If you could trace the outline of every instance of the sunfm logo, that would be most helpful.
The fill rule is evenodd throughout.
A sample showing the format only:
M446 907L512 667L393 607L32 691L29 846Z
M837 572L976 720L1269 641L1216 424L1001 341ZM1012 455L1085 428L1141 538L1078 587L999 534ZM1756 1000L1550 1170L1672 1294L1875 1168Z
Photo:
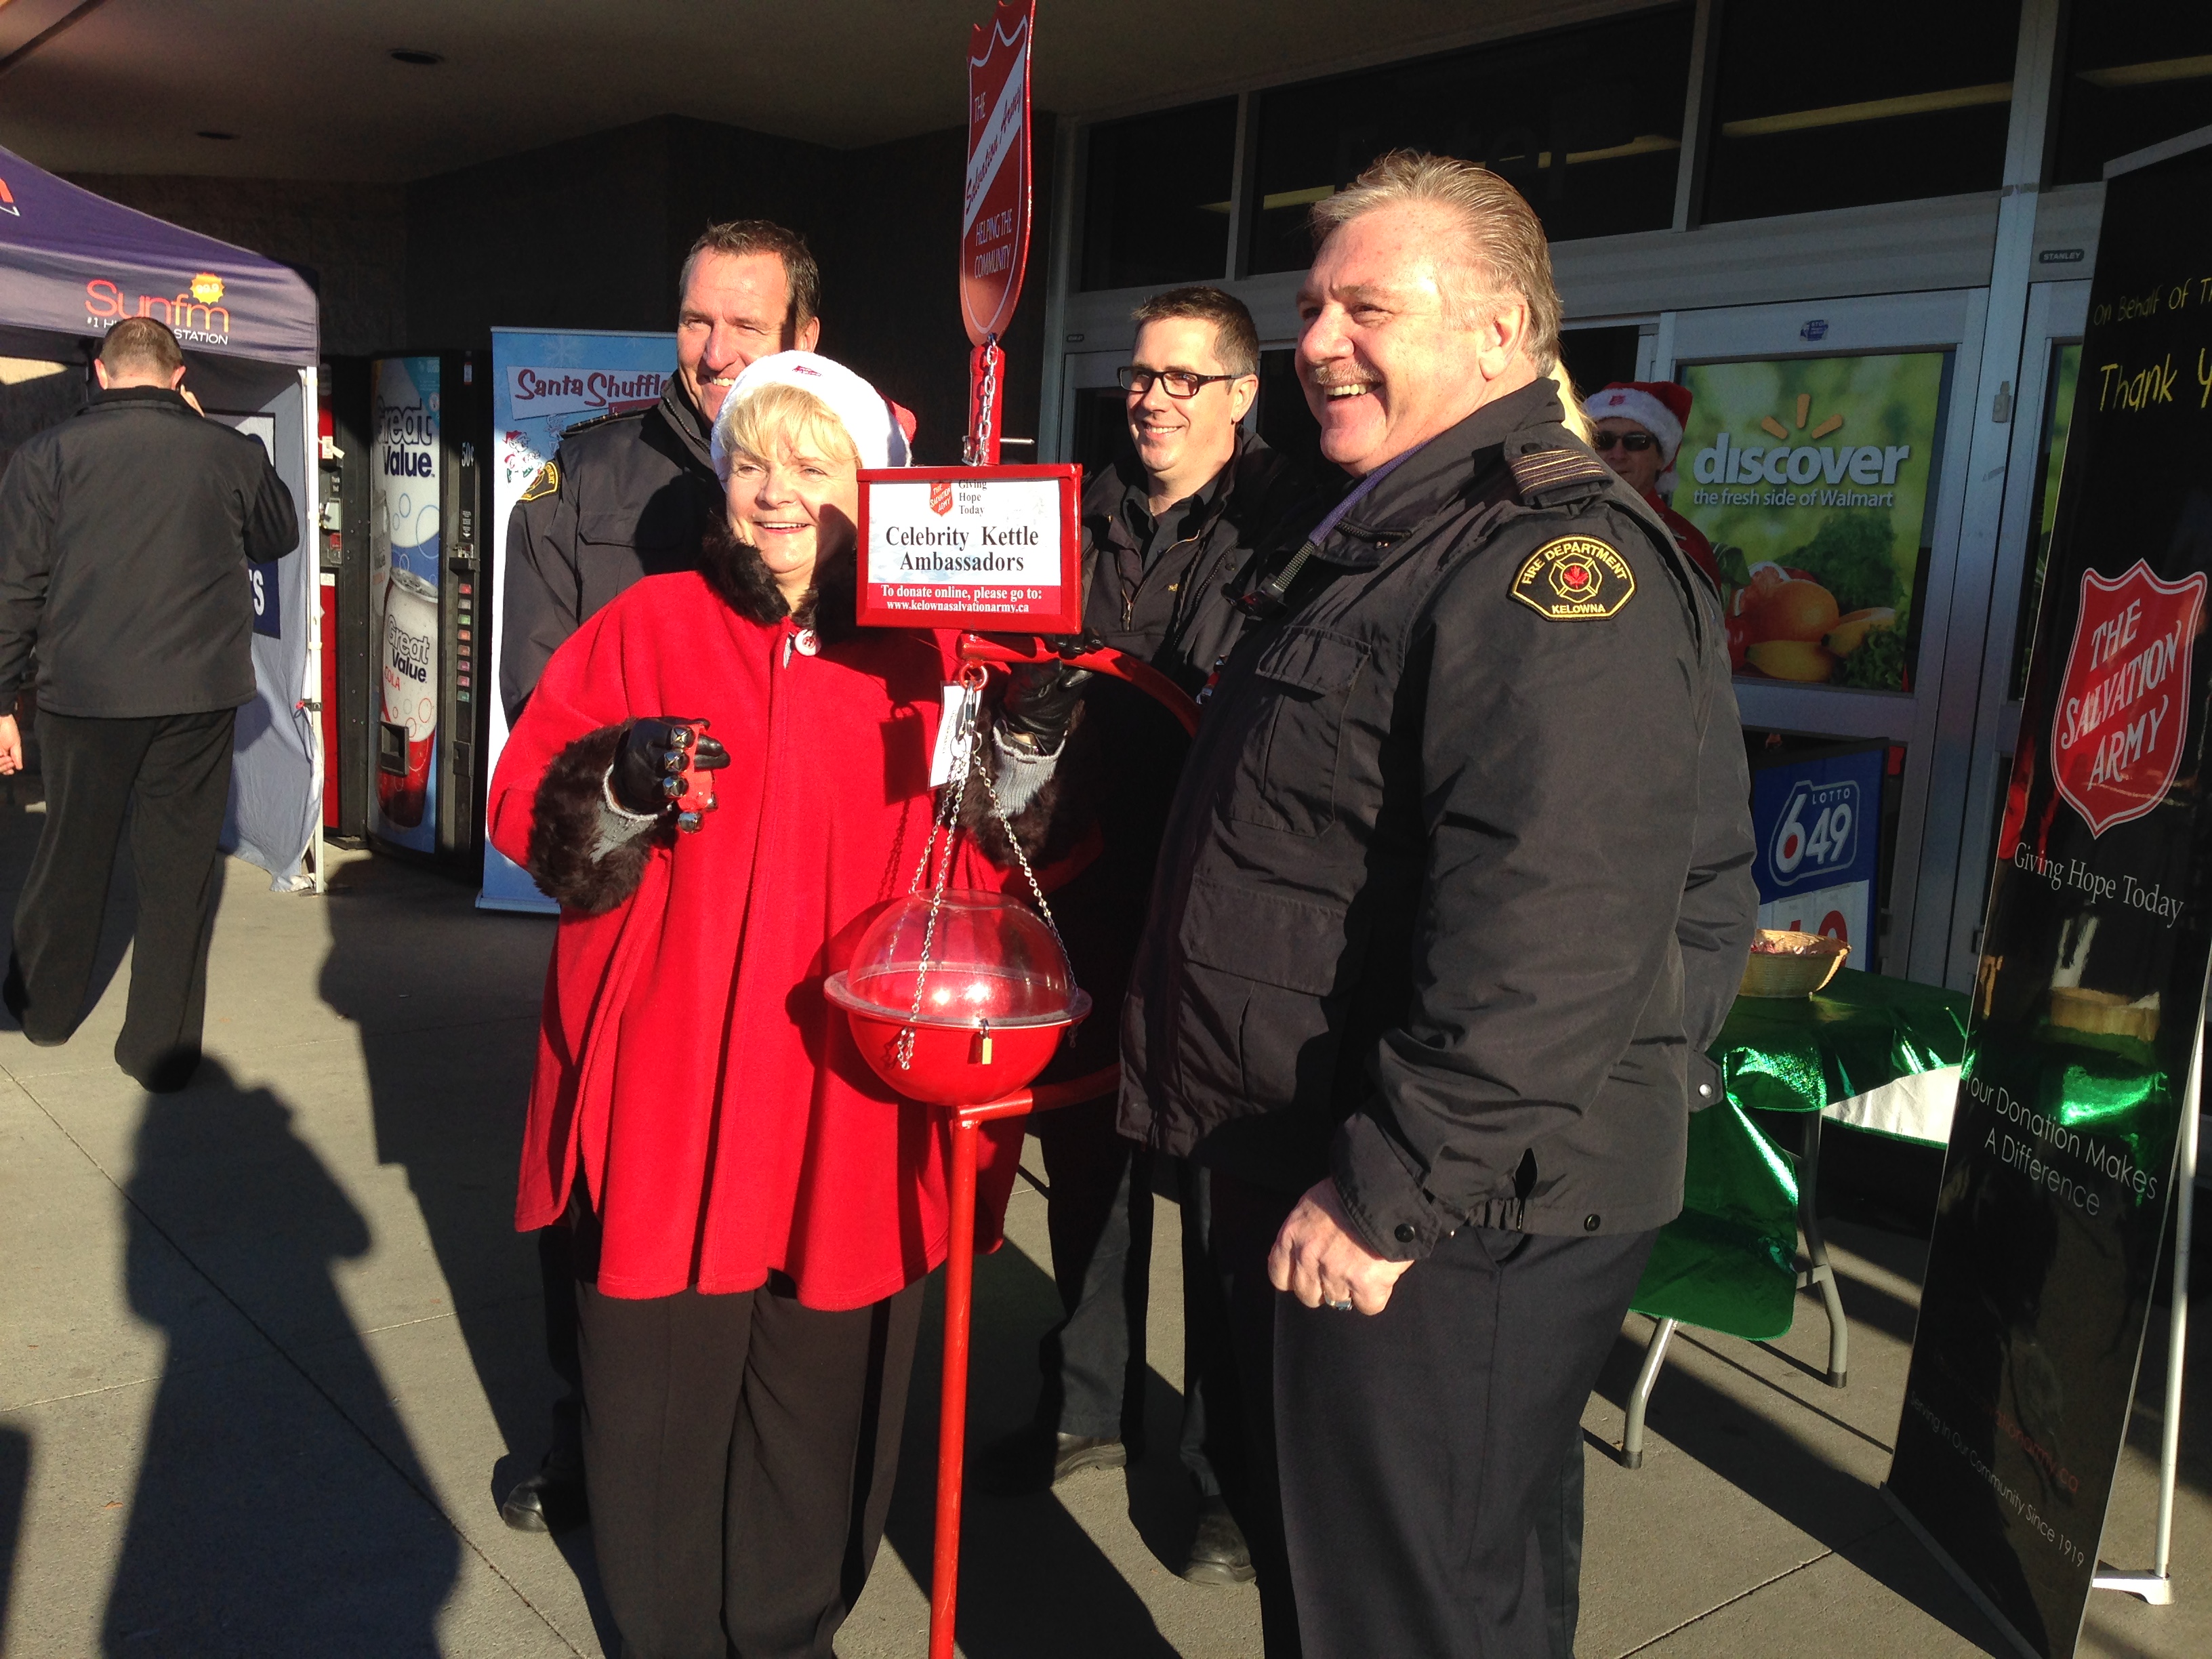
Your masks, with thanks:
M170 326L183 341L206 343L227 343L232 323L228 309L219 303L226 291L221 276L204 271L192 276L187 288L171 297L138 295L134 304L114 282L95 277L86 283L86 307L88 324L104 330L131 316L155 316Z

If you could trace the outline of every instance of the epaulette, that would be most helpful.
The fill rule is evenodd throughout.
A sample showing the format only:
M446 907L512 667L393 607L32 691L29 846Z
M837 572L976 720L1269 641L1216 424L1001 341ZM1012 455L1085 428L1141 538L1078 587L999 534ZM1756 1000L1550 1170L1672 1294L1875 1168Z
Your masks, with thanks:
M586 434L615 422L642 417L653 405L639 408L609 411L564 428L559 435L563 440Z
M1520 497L1529 505L1545 507L1590 496L1604 491L1613 474L1589 451L1572 448L1529 449L1507 459Z

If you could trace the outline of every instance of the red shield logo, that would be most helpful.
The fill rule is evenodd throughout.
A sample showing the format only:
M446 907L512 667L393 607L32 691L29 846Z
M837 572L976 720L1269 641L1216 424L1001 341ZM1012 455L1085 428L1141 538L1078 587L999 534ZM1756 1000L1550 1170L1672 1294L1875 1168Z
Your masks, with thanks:
M2177 774L2186 736L2191 651L2208 581L2202 573L2175 583L2161 580L2141 560L2116 580L2084 571L2076 623L2055 712L2051 749L2055 787L2096 834L2147 814L2165 798Z
M950 514L954 505L954 491L952 483L947 480L937 480L929 484L929 505L933 514L941 516Z

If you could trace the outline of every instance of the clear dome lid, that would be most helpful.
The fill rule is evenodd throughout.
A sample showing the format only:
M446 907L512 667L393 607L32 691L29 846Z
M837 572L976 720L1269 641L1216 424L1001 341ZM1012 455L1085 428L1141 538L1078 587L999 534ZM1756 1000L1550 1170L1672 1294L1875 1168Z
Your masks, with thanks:
M969 1027L982 1019L994 1025L1062 1023L1086 1010L1090 999L1074 986L1065 954L1049 927L1030 906L1002 894L953 889L944 893L924 963L924 939L929 929L932 900L927 893L910 895L890 906L862 935L839 986L833 975L830 994L849 1007L905 1021L915 1009L917 979L921 981L918 1024Z

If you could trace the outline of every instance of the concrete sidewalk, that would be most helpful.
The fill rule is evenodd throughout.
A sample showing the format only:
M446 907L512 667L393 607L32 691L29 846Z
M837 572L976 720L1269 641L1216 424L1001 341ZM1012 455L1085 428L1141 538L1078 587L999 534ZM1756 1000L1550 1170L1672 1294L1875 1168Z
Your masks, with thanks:
M259 872L231 863L210 971L208 1068L189 1092L149 1098L111 1062L125 985L130 891L120 883L104 942L105 994L69 1046L44 1050L0 1030L0 1648L21 1656L601 1656L611 1641L586 1532L554 1540L505 1528L494 1495L535 1464L553 1382L543 1363L535 1253L510 1230L513 1164L550 923L474 911L470 888L397 862L355 855L340 862L326 897L272 895ZM1848 1391L1820 1382L1826 1324L1809 1297L1790 1338L1763 1346L1684 1331L1656 1396L1646 1467L1626 1472L1610 1452L1648 1325L1632 1317L1587 1413L1589 1519L1582 1654L1939 1656L2004 1650L1878 1498L1898 1414L1922 1253L1914 1240L1839 1223L1834 1235L1854 1339ZM1194 1589L1174 1577L1194 1517L1174 1454L1181 1349L1174 1205L1164 1200L1153 1255L1149 1455L1127 1472L1087 1474L1050 1496L969 1504L962 1641L971 1659L1244 1658L1261 1652L1251 1589ZM1021 1419L1033 1389L1035 1340L1054 1314L1039 1192L1022 1183L1010 1217L1011 1247L981 1264L972 1421L981 1440ZM936 1402L934 1322L916 1378L901 1488L875 1577L839 1643L846 1659L908 1659L924 1651ZM2179 1659L2212 1652L2212 1446L2201 1403L2185 1426L2179 1606L2095 1597L2083 1651ZM2103 1553L2129 1566L2148 1560L2164 1324L2153 1330L2136 1433ZM33 783L0 785L0 898L9 903L41 817Z

